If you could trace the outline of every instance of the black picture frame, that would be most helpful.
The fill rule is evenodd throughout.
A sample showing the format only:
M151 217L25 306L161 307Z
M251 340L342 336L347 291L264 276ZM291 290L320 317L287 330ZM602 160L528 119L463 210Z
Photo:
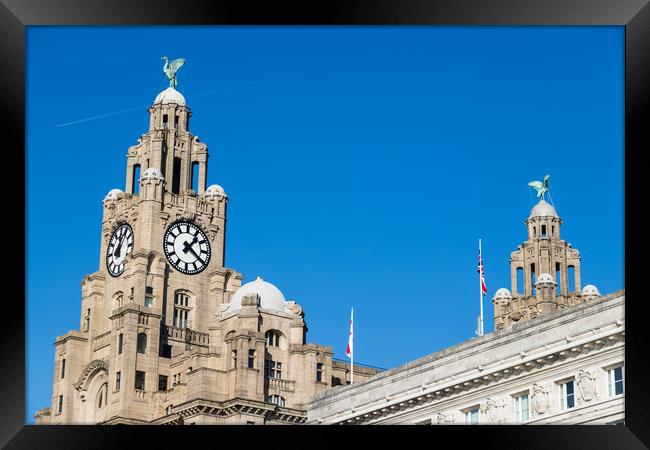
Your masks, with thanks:
M25 27L35 25L199 25L203 24L292 25L357 25L617 25L625 28L625 289L633 294L626 304L626 422L625 426L562 426L518 427L514 426L452 427L342 427L360 439L387 440L398 432L406 445L435 445L449 439L455 447L464 447L469 439L476 439L481 447L518 448L643 448L650 443L650 389L646 377L648 356L645 331L649 308L640 288L642 260L648 242L643 232L643 189L644 175L643 152L648 149L648 102L650 98L650 7L647 0L518 0L374 1L341 0L312 3L261 2L254 5L246 1L170 0L145 1L65 0L2 0L0 7L1 85L4 92L0 96L5 157L12 154L15 159L4 166L7 213L25 217L24 177L25 171ZM134 439L147 438L150 445L174 446L174 441L186 446L213 445L249 445L249 437L263 438L268 444L286 442L288 435L282 427L258 427L243 434L240 427L193 427L155 427L25 426L25 304L25 267L24 263L15 275L5 273L4 282L21 278L5 295L3 312L6 318L1 328L2 361L0 403L0 443L8 448L113 448L133 445ZM288 445L347 445L339 435L341 427L304 427L292 427ZM25 234L12 241L16 255L25 254ZM16 179L10 182L5 172L11 172Z

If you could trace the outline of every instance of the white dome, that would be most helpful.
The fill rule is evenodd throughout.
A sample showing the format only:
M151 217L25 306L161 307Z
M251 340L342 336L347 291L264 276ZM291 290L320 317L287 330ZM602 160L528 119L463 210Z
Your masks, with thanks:
M600 293L596 286L592 285L585 285L582 291L582 296L588 298L586 299L591 299L595 298L600 297Z
M512 298L511 292L506 288L501 288L496 291L492 301L502 303L509 302Z
M548 273L541 273L537 279L535 284L546 284L544 283L552 284L556 284L552 276Z
M554 207L542 199L533 207L530 213L529 218L538 217L544 217L549 216L559 218L559 217Z
M258 276L254 281L245 284L238 289L234 294L229 305L231 309L237 309L241 308L241 301L244 296L250 294L258 294L260 298L260 308L271 309L279 311L285 311L285 298L281 291L277 287L270 283L265 281Z
M181 94L172 87L169 87L163 91L158 94L154 101L154 104L168 104L172 103L177 104L181 106L185 106L186 104L185 99L182 94Z
M108 201L117 200L118 196L121 194L123 194L123 191L119 189L116 188L109 191L107 195L105 196L104 201Z
M205 196L208 197L215 197L220 196L227 197L227 195L224 190L220 185L214 184L210 186L209 186L205 192Z
M146 169L140 179L142 180L153 179L164 180L164 177L162 173L158 168L151 167L147 169Z

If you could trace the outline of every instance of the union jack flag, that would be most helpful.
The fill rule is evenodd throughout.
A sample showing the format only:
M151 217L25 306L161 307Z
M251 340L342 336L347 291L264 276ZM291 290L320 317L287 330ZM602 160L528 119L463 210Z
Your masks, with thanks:
M478 271L480 274L481 283L481 287L483 295L487 295L487 288L485 282L485 277L484 268L480 251L479 250L478 263Z

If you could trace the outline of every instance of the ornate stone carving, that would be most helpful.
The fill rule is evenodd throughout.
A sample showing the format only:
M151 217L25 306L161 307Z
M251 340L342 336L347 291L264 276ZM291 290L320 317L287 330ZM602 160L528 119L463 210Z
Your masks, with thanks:
M541 385L534 384L532 390L532 400L533 408L536 413L540 415L544 414L550 410L549 394L549 390Z
M90 375L97 370L104 369L107 373L109 366L108 361L99 359L98 360L94 360L87 364L80 376L77 382L72 385L78 390L85 390L85 384L89 378Z
M455 422L455 417L454 419L453 413L442 413L440 412L436 414L432 420L432 424L451 424Z
M304 317L304 312L301 306L296 303L294 302L296 301L289 301L285 303L285 308L287 311L300 317Z
M586 370L580 370L576 377L577 386L583 400L588 402L595 398L597 401L599 397L596 387L596 373L594 369L590 369Z
M505 420L503 410L505 406L505 401L502 399L494 399L488 397L485 401L480 404L480 411L487 416L491 424L502 424Z

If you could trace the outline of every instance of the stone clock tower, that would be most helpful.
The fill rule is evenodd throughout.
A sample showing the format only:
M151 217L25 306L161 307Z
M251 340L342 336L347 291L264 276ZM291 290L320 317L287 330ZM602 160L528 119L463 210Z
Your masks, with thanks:
M218 184L206 188L208 147L189 131L191 113L182 94L171 86L159 94L149 109L149 129L127 153L125 191L113 188L104 199L99 270L83 278L80 328L57 338L51 411L47 407L37 413L37 423L303 423L309 399L318 391L347 380L350 367L339 362L332 363L332 348L307 343L303 309L293 301L287 301L277 287L259 278L241 287L242 274L225 267L225 238L228 196ZM377 370L355 366L355 378L372 376Z

